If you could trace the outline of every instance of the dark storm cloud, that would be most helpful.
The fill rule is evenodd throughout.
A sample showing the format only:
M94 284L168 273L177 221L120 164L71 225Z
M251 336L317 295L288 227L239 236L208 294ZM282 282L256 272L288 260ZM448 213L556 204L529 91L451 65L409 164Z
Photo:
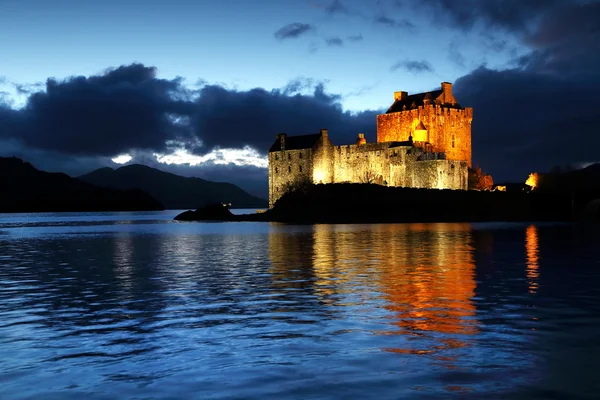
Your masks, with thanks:
M473 147L474 161L479 163L499 179L525 179L528 172L545 171L556 165L590 161L600 161L600 141L596 124L598 112L594 104L595 95L600 89L600 80L590 81L567 80L556 76L519 70L497 71L481 68L456 82L454 91L461 104L474 107L473 134Z
M332 47L339 47L343 46L344 43L342 39L338 37L333 37L329 38L326 38L325 41L326 45Z
M375 135L375 111L366 111L356 114L343 111L339 103L341 96L326 93L322 83L318 83L311 94L296 94L292 96L286 94L286 90L274 90L254 89L247 91L230 91L218 86L207 86L202 89L196 104L196 112L192 122L195 132L205 145L196 151L204 152L216 147L227 148L240 148L247 145L256 149L264 155L275 139L275 133L282 132L296 134L317 133L320 128L328 128L333 141L346 141L358 132L365 132L372 140Z
M391 68L392 72L402 68L409 72L415 73L415 74L427 72L433 72L433 68L429 62L425 60L406 60L395 63Z
M480 68L458 80L454 90L461 104L474 107L473 135L473 149L474 159L500 179L524 178L530 171L545 171L556 165L600 161L600 138L597 127L598 113L596 95L600 90L600 32L597 28L600 17L600 9L596 3L583 6L575 4L544 14L538 27L530 33L529 40L537 46L531 53L521 58L517 67L506 70L492 70ZM572 22L573 26L560 26L549 21L558 21L559 15Z
M284 26L277 30L274 35L277 39L282 40L288 39L297 38L308 33L314 29L313 25L303 23L295 22L296 23L291 23Z
M521 59L521 65L530 70L535 70L572 76L583 74L597 76L600 63L600 3L596 2L583 5L578 4L562 7L547 13L543 16L538 27L525 38L525 42L534 47L535 51Z
M600 31L600 3L592 3L588 4L573 4L569 6L558 7L550 12L544 14L536 31L527 36L526 41L537 47L544 47L551 46L576 39L580 39L588 37L596 37Z
M45 91L31 93L23 109L14 109L7 105L0 106L0 139L16 139L24 148L35 149L79 157L113 157L118 154L143 151L166 153L178 147L183 147L198 154L205 154L216 148L242 148L247 145L265 155L277 132L285 131L291 134L313 133L322 128L329 128L332 137L342 139L362 131L374 139L376 111L367 111L357 114L342 111L341 96L325 92L325 83L306 78L295 79L282 88L269 91L259 88L243 91L205 84L194 92L185 89L180 81L158 79L153 68L135 64L110 70L103 74L89 77L74 77L61 81L49 79Z
M525 31L529 28L529 24L534 21L543 13L557 6L568 5L578 0L448 0L423 0L419 1L407 0L395 0L395 4L401 7L410 7L420 9L430 15L434 15L437 20L445 21L460 29L471 29L478 21L490 27L497 27L512 31Z
M0 112L0 121L4 122L0 131L0 136L16 138L30 147L81 155L99 155L108 156L134 148L158 150L164 148L165 141L171 139L185 139L189 137L189 131L176 122L176 117L191 113L191 103L186 100L186 93L179 80L165 80L156 78L155 69L138 64L132 64L107 71L103 74L89 77L78 76L63 80L47 79L45 90L31 93L24 108L19 110L6 109Z

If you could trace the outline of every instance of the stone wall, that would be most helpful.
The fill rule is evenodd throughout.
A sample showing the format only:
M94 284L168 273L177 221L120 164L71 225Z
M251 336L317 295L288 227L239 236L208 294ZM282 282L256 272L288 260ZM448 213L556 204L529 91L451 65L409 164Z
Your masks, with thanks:
M333 183L334 175L334 157L333 155L334 147L328 136L327 130L323 129L321 131L321 136L314 147L314 161L312 174L314 183Z
M395 113L377 115L377 142L407 141L410 135L415 136L415 129L421 121L427 129L427 137L432 146L434 152L445 152L448 160L466 160L471 167L471 124L473 116L472 108L461 109L430 104L413 109Z
M302 179L308 179L315 183L374 183L391 186L442 189L453 189L468 190L468 176L467 161L447 160L446 153L428 152L409 146L399 146L392 143L373 143L333 146L325 131L312 149L278 151L269 153L269 207L273 206L276 200L282 196L289 184Z
M333 151L334 157L334 183L350 182L357 183L371 183L388 184L390 177L388 143L367 143L369 144L353 145L335 146Z
M406 163L406 179L407 187L436 189L468 190L468 170L466 161L446 160L426 160Z
M268 170L269 182L269 207L272 207L277 199L283 194L288 184L297 180L311 177L313 173L313 149L302 149L300 150L292 150L272 152L268 153L269 165Z

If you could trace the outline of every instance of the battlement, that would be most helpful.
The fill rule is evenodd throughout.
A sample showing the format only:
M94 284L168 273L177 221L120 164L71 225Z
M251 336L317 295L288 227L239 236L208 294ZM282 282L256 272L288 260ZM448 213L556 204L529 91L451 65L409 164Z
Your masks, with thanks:
M308 179L315 183L361 182L405 187L467 190L468 167L471 163L471 124L473 116L473 108L461 106L453 95L451 82L441 82L441 89L411 95L405 91L394 91L394 102L385 114L377 115L377 142L368 142L364 134L359 132L353 143L335 147L328 138L328 129L322 129L316 134L293 136L279 134L269 151L269 193L270 207L281 196L289 184L300 179Z

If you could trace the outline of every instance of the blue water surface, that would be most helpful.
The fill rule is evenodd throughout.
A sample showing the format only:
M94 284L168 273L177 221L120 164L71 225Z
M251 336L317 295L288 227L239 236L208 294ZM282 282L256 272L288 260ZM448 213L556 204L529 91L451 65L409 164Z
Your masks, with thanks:
M172 221L177 212L0 214L0 399L114 399L118 398L183 399L417 399L440 398L593 399L599 396L598 362L600 354L600 234L595 227L549 224L438 224L290 225L271 223L193 223Z

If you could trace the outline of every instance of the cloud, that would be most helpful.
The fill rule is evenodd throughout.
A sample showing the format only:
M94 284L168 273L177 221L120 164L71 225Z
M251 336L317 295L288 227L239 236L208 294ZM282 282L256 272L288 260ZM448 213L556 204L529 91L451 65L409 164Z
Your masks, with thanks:
M596 29L600 15L600 8L597 4L573 5L544 15L536 29L531 31L529 39L537 47L521 58L515 67L504 70L493 70L481 67L459 79L454 86L454 91L461 104L474 107L473 133L473 159L501 179L523 179L532 171L545 171L556 165L591 162L598 159L597 150L600 146L600 138L597 134L597 121L598 114L595 96L600 90L600 30ZM565 17L567 28L548 22L557 20L559 14ZM568 22L581 21L572 26Z
M554 76L519 70L497 71L481 68L455 82L454 92L461 104L474 107L473 134L473 147L474 161L502 179L525 178L527 173L534 171L545 171L556 165L597 160L600 144L596 129L597 112L593 107L595 93L600 89L600 80L592 81L567 80Z
M13 85L17 93L21 95L29 95L44 88L44 84L42 83L24 84L13 83L12 85Z
M536 30L530 33L526 38L526 42L536 47L547 47L587 36L592 36L597 35L600 31L600 3L579 4L572 4L568 6L557 7L550 12L544 14Z
M310 94L291 94L290 86L269 91L259 88L246 91L230 91L218 86L208 86L202 89L196 103L195 114L192 121L193 129L205 146L194 151L201 153L213 148L241 148L248 146L265 154L274 141L276 132L295 134L317 133L320 128L329 128L332 139L340 143L348 142L358 132L366 132L373 140L375 136L375 118L377 111L366 110L360 113L343 112L340 102L342 96L326 93L324 83L317 83ZM291 88L307 87L293 82Z
M401 61L395 64L391 68L391 72L396 71L401 68L405 69L406 71L411 72L417 74L427 72L433 72L433 68L429 62L425 60L404 60L406 61Z
M342 143L352 139L357 132L365 132L374 139L376 110L354 113L343 111L340 103L342 95L328 93L325 88L327 82L301 77L293 80L281 88L268 91L264 89L238 90L204 82L194 90L186 88L180 79L166 80L158 78L154 68L138 64L131 64L88 77L78 76L62 80L48 79L45 89L30 94L24 107L19 109L12 108L7 104L0 106L0 140L12 140L18 142L21 148L79 158L95 157L109 160L128 153L136 158L135 154L159 154L166 155L181 151L200 156L222 151L249 148L264 156L273 142L276 133L283 131L293 134L313 133L322 128L329 128L333 139ZM234 160L223 155L219 160Z
M347 7L339 0L332 0L330 4L325 8L326 12L330 14L348 14L349 11Z
M338 37L330 37L332 38L327 38L325 39L325 43L330 47L339 47L343 46L344 43L342 39Z
M381 15L374 18L374 23L377 24L386 26L394 28L399 28L411 30L415 28L415 25L411 22L405 19L396 20L390 17L383 15Z
M363 40L364 39L362 34L358 34L356 35L351 35L346 37L346 40L352 42L359 42Z
M419 1L405 0L396 0L396 4L401 7L410 7L422 11L427 15L431 15L438 21L442 21L461 29L472 29L478 22L487 28L499 28L514 32L526 32L540 15L554 8L572 3L579 0L465 0L458 1L438 0L423 0Z
M458 43L454 40L452 41L451 41L448 47L448 58L454 63L459 66L464 68L466 66L465 62L465 58L458 48Z
M314 28L312 25L303 23L295 22L296 23L291 23L284 26L277 30L274 35L277 39L282 40L288 39L297 38L310 32L314 30Z
M313 91L315 87L319 84L325 84L326 82L322 81L318 81L314 79L305 77L299 77L287 82L289 83L280 90L285 95L290 96L296 94L302 93L308 91Z
M525 37L525 42L531 45L535 50L520 59L520 64L529 70L540 71L570 76L584 74L592 76L597 76L600 63L600 3L590 3L585 5L577 4L561 7L544 14L537 28Z
M0 121L5 128L0 135L14 137L31 147L76 155L99 156L113 156L131 149L163 149L166 141L175 139L182 140L189 138L191 132L180 122L180 118L190 114L192 108L188 98L189 94L179 79L167 80L156 78L155 69L138 63L109 70L102 74L88 77L78 76L63 80L47 79L45 90L31 93L22 109L0 109Z

